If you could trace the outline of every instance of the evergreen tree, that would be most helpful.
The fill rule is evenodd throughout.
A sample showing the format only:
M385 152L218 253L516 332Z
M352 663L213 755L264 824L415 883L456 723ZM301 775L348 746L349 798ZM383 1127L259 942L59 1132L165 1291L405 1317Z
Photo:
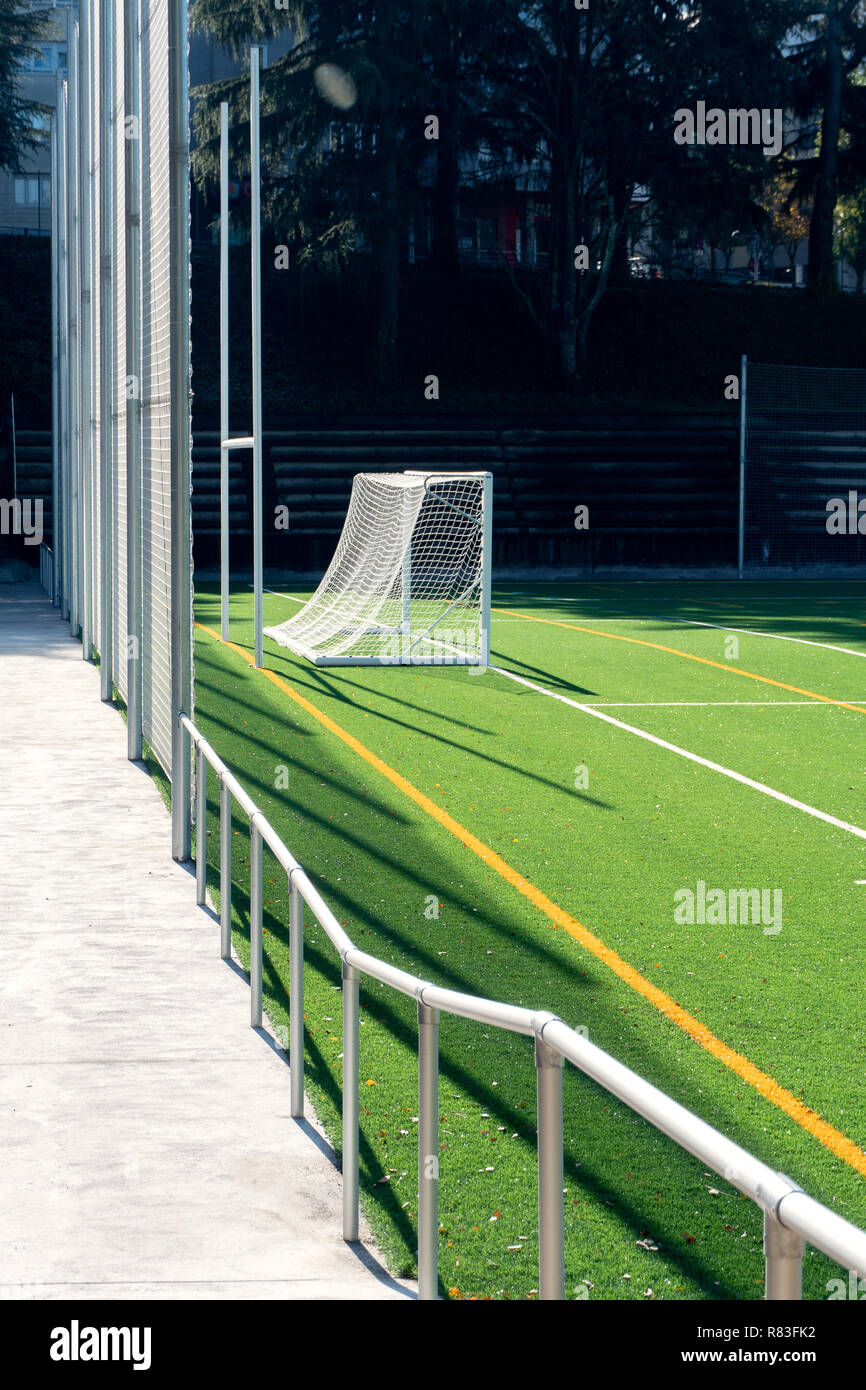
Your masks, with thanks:
M33 116L40 109L37 104L23 98L18 80L18 75L26 61L35 55L37 42L44 30L44 15L20 0L0 0L0 167L10 172L19 172L22 153L40 143L34 128Z

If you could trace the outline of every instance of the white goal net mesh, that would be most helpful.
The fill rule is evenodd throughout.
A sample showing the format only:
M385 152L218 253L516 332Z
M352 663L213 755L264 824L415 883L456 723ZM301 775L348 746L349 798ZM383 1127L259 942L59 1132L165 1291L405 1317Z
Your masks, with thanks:
M406 472L398 474L359 474L354 478L349 509L334 557L316 592L302 609L280 626L265 629L266 636L318 664L479 664L485 657L484 628L489 575L484 536L489 533L489 475Z

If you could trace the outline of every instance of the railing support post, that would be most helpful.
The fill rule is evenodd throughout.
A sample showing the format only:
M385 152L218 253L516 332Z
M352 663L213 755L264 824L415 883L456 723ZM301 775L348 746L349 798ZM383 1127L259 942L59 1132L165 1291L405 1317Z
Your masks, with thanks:
M197 755L196 814L196 902L199 906L204 905L206 896L207 853L207 772L208 764L203 752L199 748Z
M343 1104L342 1127L343 1232L344 1241L357 1241L359 1234L359 975L356 968L344 961L342 970L343 990Z
M222 960L231 959L231 930L232 906L231 902L232 884L232 801L230 788L221 781L220 786L220 924L221 928L220 953Z
M303 900L290 875L289 914L290 956L290 1113L294 1118L303 1117L304 1111L304 989Z
M419 1124L418 1132L418 1300L435 1300L438 1296L438 1208L439 1154L438 1093L439 1053L439 1011L418 1001Z
M562 1088L563 1057L536 1035L535 1042L535 1062L537 1074L539 1266L539 1297L544 1300L561 1300L564 1296L563 1133Z
M251 820L250 829L250 985L251 1027L262 1027L262 838L257 826Z
M781 1224L775 1211L764 1210L765 1295L766 1301L800 1301L802 1297L802 1265L804 1253L804 1241L800 1235Z

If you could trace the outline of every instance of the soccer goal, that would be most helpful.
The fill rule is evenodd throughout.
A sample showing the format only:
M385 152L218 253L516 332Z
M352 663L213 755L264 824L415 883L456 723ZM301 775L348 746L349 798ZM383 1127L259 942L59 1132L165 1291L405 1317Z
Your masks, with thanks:
M866 567L866 370L779 366L744 361L741 380L741 424L739 572L755 574L771 570L791 572L806 568L848 572Z
M284 624L264 630L268 637L318 665L489 665L492 475L488 472L432 472L411 470L399 473L359 474L354 477L349 507L334 557L315 594Z

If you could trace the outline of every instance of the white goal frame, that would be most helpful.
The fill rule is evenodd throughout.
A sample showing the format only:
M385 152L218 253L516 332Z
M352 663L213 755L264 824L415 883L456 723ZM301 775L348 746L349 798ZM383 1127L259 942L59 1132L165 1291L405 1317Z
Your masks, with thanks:
M414 633L409 629L411 593L411 537L403 555L401 577L403 600L402 622L396 627L378 630L383 634L398 638L399 652L381 655L330 654L315 650L301 640L276 634L279 629L275 627L264 629L265 634L317 666L465 666L477 670L486 669L490 663L491 574L492 570L492 475L489 471L406 469L396 476L425 480L425 490L435 483L476 479L481 482L480 558L478 577L458 596L450 600L446 609L425 630ZM449 609L454 608L477 588L479 596L479 642L476 650L468 652L430 635L445 621ZM333 564L333 559L316 592L307 603L312 604L324 590ZM376 626L359 624L358 638L377 632ZM421 655L432 648L436 649L433 655ZM302 608L289 622L301 617ZM443 505L454 505L441 498ZM390 474L368 476L395 476Z

